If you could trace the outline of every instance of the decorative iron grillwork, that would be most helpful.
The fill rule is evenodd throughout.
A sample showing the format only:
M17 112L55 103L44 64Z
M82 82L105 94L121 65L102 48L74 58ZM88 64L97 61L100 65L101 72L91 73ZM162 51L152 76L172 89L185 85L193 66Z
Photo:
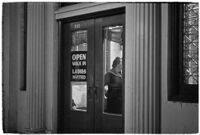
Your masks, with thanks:
M183 57L184 75L184 83L189 84L198 84L198 43L199 45L198 36L198 29L199 13L199 9L198 4L192 3L188 4L184 4L184 24L183 38L184 36L183 43Z

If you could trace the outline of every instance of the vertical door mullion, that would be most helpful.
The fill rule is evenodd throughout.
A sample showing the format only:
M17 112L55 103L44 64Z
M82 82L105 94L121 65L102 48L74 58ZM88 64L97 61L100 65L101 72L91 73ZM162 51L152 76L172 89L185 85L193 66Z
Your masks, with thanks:
M90 19L92 20L88 20L88 43L87 60L87 78L88 90L87 88L88 94L92 94L91 95L87 95L91 97L92 98L88 99L88 116L90 120L90 124L91 130L90 132L94 132L94 78L95 80L94 75L94 54L95 56L94 51L94 19Z
M102 37L103 36L102 29L102 18L97 18L99 19L95 19L95 63L94 61L95 65L95 83L96 91L95 98L94 103L95 101L95 120L94 118L95 126L95 132L101 132L102 116L102 107L103 109L102 100L102 95L103 77L103 60L102 58L103 54Z

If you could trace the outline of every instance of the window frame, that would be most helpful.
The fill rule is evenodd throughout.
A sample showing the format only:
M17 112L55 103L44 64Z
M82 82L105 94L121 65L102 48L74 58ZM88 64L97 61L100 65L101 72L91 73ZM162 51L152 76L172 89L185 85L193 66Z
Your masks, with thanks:
M168 67L170 74L169 81L168 100L171 101L183 102L192 103L197 103L198 101L198 83L197 85L185 84L183 78L184 71L183 68L183 20L183 4L190 4L188 3L172 3L170 4L169 5L169 32L168 30L169 36L169 67Z

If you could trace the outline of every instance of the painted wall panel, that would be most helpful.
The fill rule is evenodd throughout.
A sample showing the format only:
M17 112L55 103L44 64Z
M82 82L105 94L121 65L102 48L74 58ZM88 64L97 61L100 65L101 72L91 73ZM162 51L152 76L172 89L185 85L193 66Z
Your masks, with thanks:
M162 44L161 55L162 53L161 73L162 78L160 79L162 80L161 84L162 92L162 99L161 106L162 104L161 113L162 118L161 127L161 132L164 133L197 133L198 131L198 104L193 103L185 103L168 101L167 96L168 87L167 83L168 79L168 75L169 73L167 68L168 60L168 16L168 4L162 4Z
M20 63L22 62L23 58L23 49L24 39L23 35L24 23L24 3L5 3L3 10L3 57L3 124L4 132L44 132L46 127L49 132L55 132L57 125L57 95L56 97L57 89L57 79L58 73L57 69L58 63L58 30L57 25L54 14L55 9L57 4L53 3L28 3L27 22L27 84L27 88L21 89L21 72L22 72ZM46 90L46 98L45 95L45 88ZM47 67L44 65L48 63ZM49 78L45 81L45 78ZM44 75L47 73L47 76Z
M46 3L45 6L45 15L46 21L45 26L46 28L45 33L46 37L45 60L45 64L46 66L45 71L46 73L45 78L46 76L45 85L45 118L46 132L49 133L56 132L57 130L57 106L57 102L58 82L58 36L58 23L57 23L54 15L54 11L58 8L58 4L54 3Z
M21 117L23 120L22 114L24 114L23 103L27 103L21 99L25 99L18 95L21 94L20 87L20 70L21 64L20 66L21 58L21 47L23 39L22 34L22 29L21 31L22 26L23 16L21 11L23 10L23 4L21 3L6 3L4 4L3 31L3 80L4 78L3 87L3 101L4 111L3 109L4 115L4 131L7 132L17 132L20 127L26 122L20 123Z
M135 36L134 32L133 35L125 35L126 42L125 53L126 53L125 57L126 63L130 63L129 65L125 65L125 77L126 77L125 86L125 132L128 133L133 133L131 132L135 131L135 124L133 120L133 116L136 115L136 110L134 109L136 105L135 102L135 98L132 97L135 95L135 91L133 91L133 87L135 85L135 81L132 81L134 76L136 75L135 69L134 71L133 68L135 61L134 57L136 56L135 53L136 50L134 45L132 48L127 45L132 45L133 42L135 42L134 38L131 38ZM136 28L134 24L135 20L135 16L132 15L132 13L134 13L136 9L135 6L137 5L129 5L126 9L126 19L128 16L130 20L128 21L126 21L126 26L128 26L133 25L133 27L131 27L128 29L126 29L126 33L130 33ZM128 72L133 74L133 76L129 75L126 74ZM132 84L133 82L133 85Z
M45 127L44 122L44 103L45 99L44 95L45 87L45 38L45 12L44 3L28 3L28 7L27 34L27 99L28 107L27 105L28 113L28 128L25 130L32 132L40 132L44 131Z
M24 3L18 3L16 4L17 8L17 13L15 17L16 17L19 22L19 23L16 27L18 28L18 32L17 36L18 40L18 49L16 50L14 50L18 52L18 61L17 59L18 65L18 79L17 95L15 95L17 98L17 130L18 132L22 132L27 126L27 108L26 95L27 97L26 91L26 87L25 89L26 82L24 77L25 75L26 69L25 71L26 66L24 61L26 60L25 51L26 51L24 46L26 46L26 43L24 43L24 29L25 25L24 16Z
M3 77L2 91L3 101L3 130L4 132L8 132L9 123L8 119L9 117L8 112L9 114L9 55L10 37L10 14L10 5L8 4L3 4L3 19L2 23L3 27L2 28L3 38L2 40L3 44L2 51L3 49L3 54L2 58L3 66L2 65L3 71L2 75Z
M153 3L132 3L127 5L126 16L126 47L125 76L125 132L130 133L155 133L159 132L160 120L159 110L160 108L159 104L156 103L161 101L159 95L160 71L159 69L160 59L156 57L161 53L159 53L160 43L159 39L160 15L157 13L160 12L160 5Z
M17 121L17 97L14 95L17 95L17 85L18 85L16 80L18 80L17 75L18 67L18 63L17 55L18 57L17 51L13 51L16 50L17 50L17 48L18 44L17 44L19 39L17 38L18 28L13 26L17 26L19 22L16 20L17 21L11 20L13 21L10 21L10 39L9 55L10 53L9 59L10 57L9 66L10 66L9 71L10 74L9 79L9 114L9 130L14 131L16 131ZM16 15L17 10L16 5L17 4L11 4L11 9L13 9L9 11L11 11L10 14L11 19L14 19Z

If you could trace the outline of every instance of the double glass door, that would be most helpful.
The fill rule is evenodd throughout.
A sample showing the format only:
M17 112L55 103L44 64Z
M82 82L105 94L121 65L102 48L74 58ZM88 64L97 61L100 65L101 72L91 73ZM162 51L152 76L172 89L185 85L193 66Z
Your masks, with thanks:
M61 76L60 111L60 121L61 131L68 133L72 132L79 133L93 133L97 132L102 133L123 133L124 127L124 61L124 14L112 16L73 22L62 22L61 49Z

